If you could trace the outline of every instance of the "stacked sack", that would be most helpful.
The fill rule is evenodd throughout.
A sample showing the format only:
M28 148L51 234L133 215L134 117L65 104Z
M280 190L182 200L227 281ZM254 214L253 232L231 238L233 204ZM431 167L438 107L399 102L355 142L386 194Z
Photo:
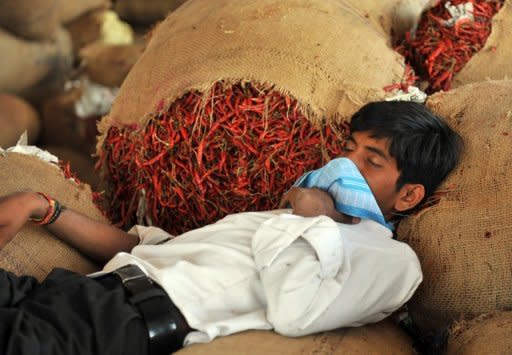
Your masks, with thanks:
M190 0L183 4L155 29L145 51L124 82L109 114L101 120L97 154L104 172L107 195L107 209L114 220L128 226L134 223L156 224L177 233L212 222L231 212L276 208L281 195L302 172L317 167L340 152L343 129L341 122L355 112L363 103L385 98L384 86L401 81L405 69L402 58L386 45L389 39L350 4L341 0L317 1L290 0L284 1L222 1Z
M511 0L443 0L431 2L419 21L418 26L406 32L402 39L398 40L396 49L405 56L407 61L425 81L426 91L432 93L442 90L447 91L454 87L469 83L489 79L504 79L512 73L508 64L511 51L511 41L507 35L510 24Z
M348 328L296 338L282 336L270 331L248 331L226 337L220 337L207 344L195 344L187 347L177 352L178 355L194 355L207 353L213 355L238 354L265 354L286 355L305 354L303 355L322 354L338 355L345 354L388 355L411 355L416 354L412 346L411 341L398 327L388 320L385 320L377 323L355 328Z
M424 280L409 304L410 314L424 332L446 325L462 316L469 317L512 307L510 292L512 288L512 214L512 186L510 178L512 167L512 81L489 81L465 85L453 90L434 94L427 100L427 106L442 117L446 118L451 126L462 135L465 142L465 152L459 165L438 192L439 202L435 205L403 220L398 227L398 239L408 243L417 253L423 268Z
M509 334L512 334L512 312L495 312L479 316L471 320L466 320L454 323L449 330L449 336L446 351L446 355L468 355L491 354L503 355L512 353L512 339Z
M61 0L5 0L0 3L0 51L2 55L2 66L0 70L0 91L8 92L33 100L38 100L48 95L48 91L57 90L69 76L72 68L73 62L72 42L68 32L62 25L90 9L108 4L107 0L81 0L72 2Z
M2 183L0 187L0 196L26 189L45 192L58 200L67 207L86 215L96 220L107 222L105 218L93 203L91 188L85 184L80 184L66 176L62 170L55 164L54 157L48 158L43 151L38 150L38 156L34 155L34 151L27 151L22 149L34 149L26 146L17 146L13 149L1 152L0 159L0 179ZM0 267L19 275L31 275L41 280L55 267L60 267L83 273L89 273L97 270L98 266L71 247L59 240L45 228L27 223L15 237L5 247L0 250Z

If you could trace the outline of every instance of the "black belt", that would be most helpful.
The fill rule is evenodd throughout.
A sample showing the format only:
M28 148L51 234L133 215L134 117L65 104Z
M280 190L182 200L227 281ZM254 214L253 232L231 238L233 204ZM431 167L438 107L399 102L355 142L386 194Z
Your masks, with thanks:
M152 280L136 265L127 265L111 272L120 278L124 287L129 295L129 302L139 309L146 324L149 340L149 353L152 355L163 354L167 355L182 348L185 337L192 330L181 313L164 290Z

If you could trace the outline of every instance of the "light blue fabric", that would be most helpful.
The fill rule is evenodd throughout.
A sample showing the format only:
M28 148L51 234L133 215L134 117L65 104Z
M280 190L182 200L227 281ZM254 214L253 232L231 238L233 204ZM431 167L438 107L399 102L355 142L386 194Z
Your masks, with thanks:
M306 173L298 179L294 186L311 188L316 187L329 193L334 200L336 209L341 212L351 216L373 220L393 231L394 226L386 221L369 186L355 164L349 158L337 158L332 160L320 169L314 170Z

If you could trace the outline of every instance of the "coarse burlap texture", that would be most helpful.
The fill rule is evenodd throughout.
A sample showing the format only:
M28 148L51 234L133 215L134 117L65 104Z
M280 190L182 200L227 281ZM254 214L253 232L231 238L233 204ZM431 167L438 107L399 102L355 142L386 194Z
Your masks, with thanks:
M462 135L465 142L465 151L459 165L440 188L449 190L441 198L439 203L403 220L398 227L398 239L409 244L419 256L425 279L410 302L409 307L412 317L422 329L426 330L443 325L460 316L473 316L496 310L502 310L512 306L512 179L512 81L490 81L468 85L446 92L437 93L428 98L427 106L440 116L446 118L451 126Z
M285 337L271 331L249 331L218 338L209 343L191 345L177 352L176 355L197 355L201 354L218 355L250 355L254 354L277 355L293 355L297 354L308 355L318 354L343 355L363 354L368 355L398 355L415 354L411 341L406 334L389 320L385 320L378 323L355 328L348 328L296 338Z
M374 26L382 30L385 35L389 37L390 43L392 39L400 38L404 36L405 32L415 28L420 19L423 10L427 7L431 0L388 0L384 1L380 0L348 0L356 8L362 12L363 16L367 17Z
M512 354L512 312L498 312L490 314L485 314L474 319L467 321L457 322L450 327L450 333L447 346L446 355L508 355Z
M116 0L114 6L114 11L119 14L120 18L130 23L141 25L151 25L164 19L170 12L174 10L187 0Z
M144 49L144 44L111 45L97 42L83 48L79 54L86 72L90 80L99 84L110 87L119 87L122 83L135 63L141 55Z
M1 55L0 76L0 91L2 91L20 95L24 97L48 94L48 91L62 85L71 70L73 60L72 53L72 47L69 34L64 30L59 30L54 41L39 42L22 40L1 29L0 30L0 51Z
M492 31L483 48L470 59L459 73L455 75L453 83L454 88L470 83L483 81L491 79L493 80L512 79L512 66L510 65L512 56L512 37L509 32L512 27L512 0L506 0L500 11L493 17L492 24Z
M404 70L403 58L386 45L388 39L345 1L339 0L248 0L243 2L234 0L189 0L171 14L154 31L144 53L126 78L109 115L102 120L99 131L105 134L111 125L119 126L136 123L143 126L151 114L164 99L167 105L191 90L206 92L216 82L222 80L226 82L252 81L272 85L278 90L299 100L313 118L340 116L347 118L366 102L383 99L385 95L384 86L401 80ZM101 150L102 138L97 145Z
M97 220L107 221L92 201L92 195L90 187L85 184L78 185L74 182L65 178L61 170L36 157L17 153L8 153L0 158L0 196L17 191L27 189L44 192L55 198L68 207ZM0 267L17 274L24 274L31 275L41 280L55 267L66 268L81 273L89 273L99 269L95 264L64 243L59 240L44 228L28 223L0 252Z
M40 118L38 112L27 102L21 98L10 94L0 92L0 147L7 148L16 144L20 136L27 130L28 143L32 144L38 139L41 126Z
M0 27L5 28L16 36L31 40L49 40L53 38L59 27L60 23L58 7L60 0L2 0L0 3Z

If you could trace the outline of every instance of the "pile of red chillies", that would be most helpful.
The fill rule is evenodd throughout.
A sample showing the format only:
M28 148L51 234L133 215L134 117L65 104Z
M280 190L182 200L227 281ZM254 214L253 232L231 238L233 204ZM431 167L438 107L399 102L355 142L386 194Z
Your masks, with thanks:
M306 171L319 167L332 158L341 155L347 123L324 122L318 126L313 125L301 110L296 100L273 89L247 83L231 85L218 81L208 93L190 92L175 101L166 109L162 103L144 127L133 125L122 127L111 126L108 131L97 163L105 173L106 190L103 196L104 210L111 221L125 228L136 223L154 224L176 234L213 222L230 213L276 209L283 193ZM137 209L144 218L137 220Z
M421 77L430 83L425 92L432 93L440 90L449 91L454 75L460 71L476 52L482 48L491 32L491 19L500 9L505 0L451 0L452 5L464 4L468 2L473 3L474 13L473 11L474 21L467 19L458 20L452 27L445 26L445 21L452 18L445 6L446 0L443 0L423 14L415 33L407 32L405 38L397 44L396 50L403 55Z

